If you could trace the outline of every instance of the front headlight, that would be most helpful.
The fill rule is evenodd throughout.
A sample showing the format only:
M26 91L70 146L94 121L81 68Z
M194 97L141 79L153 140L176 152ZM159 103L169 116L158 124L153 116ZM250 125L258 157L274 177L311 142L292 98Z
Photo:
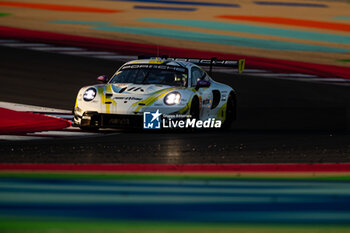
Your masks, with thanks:
M164 103L168 105L172 105L180 103L181 96L179 92L172 92L168 94L167 94L164 99Z
M83 99L86 101L90 101L94 99L96 95L96 89L94 88L89 88L84 92Z

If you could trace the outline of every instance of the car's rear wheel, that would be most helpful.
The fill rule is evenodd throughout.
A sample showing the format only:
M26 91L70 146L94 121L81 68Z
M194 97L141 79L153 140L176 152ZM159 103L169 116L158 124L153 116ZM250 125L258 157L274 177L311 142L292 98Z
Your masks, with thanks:
M227 129L229 129L231 126L233 122L236 118L236 99L234 94L232 93L230 93L229 97L228 97L225 114L225 120L223 124L222 128Z

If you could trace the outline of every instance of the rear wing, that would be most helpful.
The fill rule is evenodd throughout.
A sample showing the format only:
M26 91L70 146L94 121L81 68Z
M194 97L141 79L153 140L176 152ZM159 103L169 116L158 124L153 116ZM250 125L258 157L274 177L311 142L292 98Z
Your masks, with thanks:
M244 71L245 65L245 59L235 60L219 60L215 57L214 57L210 59L190 58L169 57L164 55L159 58L163 59L175 61L179 61L190 62L197 65L202 66L209 66L209 72L211 76L213 66L214 67L230 67L235 69L237 68L238 69L238 73L242 73ZM150 57L140 56L137 58L141 59L152 58L156 58L154 57Z

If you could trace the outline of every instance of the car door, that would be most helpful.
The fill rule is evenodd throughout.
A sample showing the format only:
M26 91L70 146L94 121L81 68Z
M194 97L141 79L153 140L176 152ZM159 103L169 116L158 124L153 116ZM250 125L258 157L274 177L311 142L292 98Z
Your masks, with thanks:
M198 90L198 94L200 105L200 116L203 120L207 119L210 113L211 106L213 99L213 97L210 86L209 88L199 88ZM197 81L202 80L210 81L210 79L206 72L200 68L194 65L191 69L191 87L195 88L197 84Z

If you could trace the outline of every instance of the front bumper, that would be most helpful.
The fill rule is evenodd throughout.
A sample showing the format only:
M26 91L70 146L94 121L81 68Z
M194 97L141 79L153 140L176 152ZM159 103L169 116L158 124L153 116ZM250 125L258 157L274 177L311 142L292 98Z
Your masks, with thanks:
M109 114L102 114L95 112L86 112L81 116L77 116L79 115L74 116L74 123L79 126L82 127L108 128L142 128L143 126L143 115L131 115Z

